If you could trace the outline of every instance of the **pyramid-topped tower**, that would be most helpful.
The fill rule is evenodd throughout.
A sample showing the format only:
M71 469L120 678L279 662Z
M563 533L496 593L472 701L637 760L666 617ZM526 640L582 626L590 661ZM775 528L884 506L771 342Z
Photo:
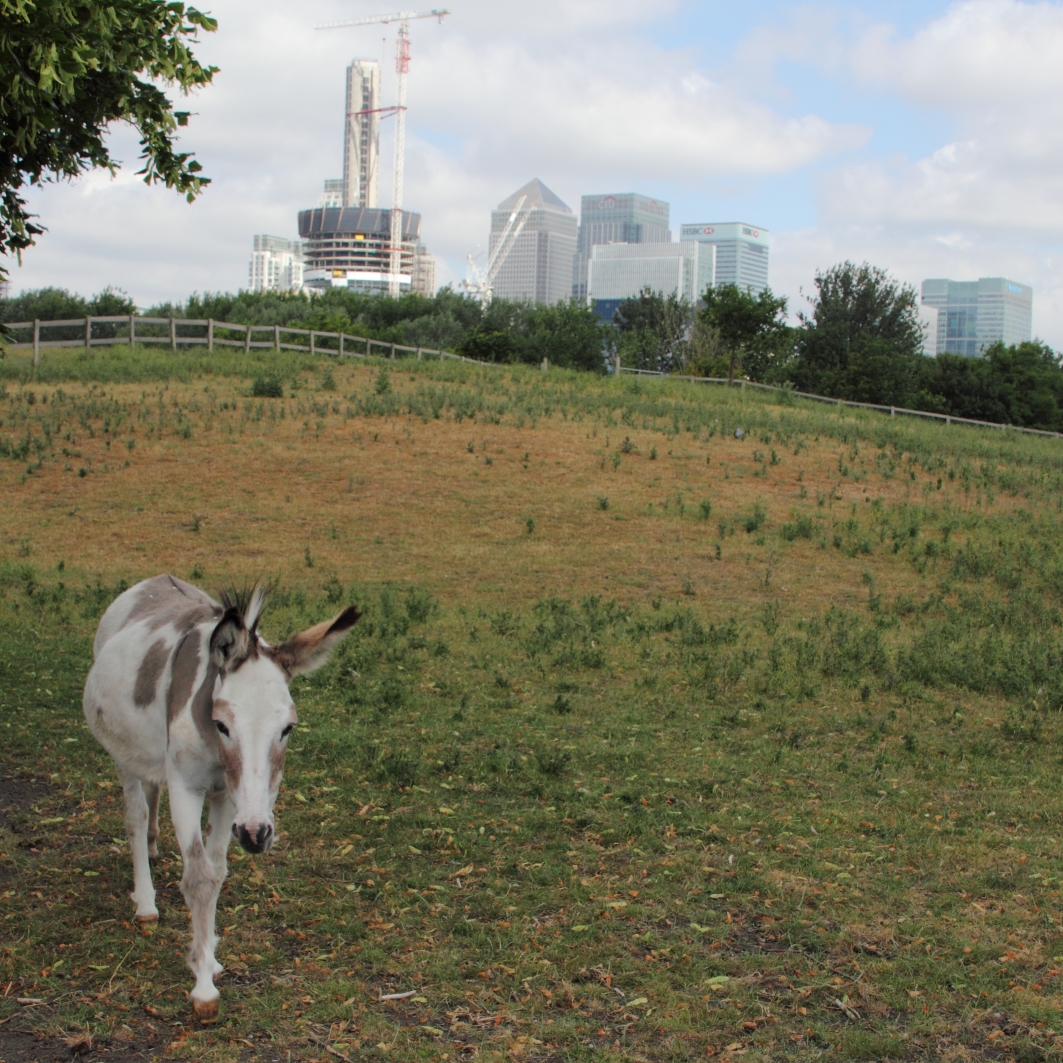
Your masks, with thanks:
M492 214L489 255L493 253L507 226L510 216L523 198L522 211L529 211L524 227L498 269L494 283L495 298L549 305L571 297L573 265L577 246L578 222L571 209L539 179L533 179L501 202Z

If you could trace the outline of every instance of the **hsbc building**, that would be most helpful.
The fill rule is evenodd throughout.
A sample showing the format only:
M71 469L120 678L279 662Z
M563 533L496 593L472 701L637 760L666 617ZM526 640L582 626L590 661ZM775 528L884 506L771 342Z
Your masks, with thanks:
M769 234L767 229L739 222L721 223L682 224L680 240L694 240L715 245L715 285L734 284L758 294L768 287Z

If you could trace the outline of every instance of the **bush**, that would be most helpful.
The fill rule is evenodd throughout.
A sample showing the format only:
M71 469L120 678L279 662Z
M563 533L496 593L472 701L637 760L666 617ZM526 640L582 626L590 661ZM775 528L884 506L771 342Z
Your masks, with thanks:
M254 379L251 392L253 397L283 398L283 386L281 380L273 376L259 376Z

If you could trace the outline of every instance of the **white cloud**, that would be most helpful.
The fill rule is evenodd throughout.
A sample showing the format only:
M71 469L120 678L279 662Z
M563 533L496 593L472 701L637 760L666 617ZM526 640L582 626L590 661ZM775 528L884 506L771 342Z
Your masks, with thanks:
M1023 3L1018 0L967 0L953 5L943 16L927 24L906 40L899 40L892 26L882 24L870 29L855 49L851 66L859 79L900 91L907 99L925 106L945 107L962 113L993 111L1020 120L1047 107L1057 112L1063 105L1058 94L1063 87L1063 68L1058 60L1063 50L1063 8L1057 2Z
M821 172L814 182L819 224L814 230L778 235L772 271L782 290L794 291L798 282L809 285L811 262L823 267L846 258L886 265L895 275L918 286L926 277L945 276L961 279L1006 275L1034 286L1034 332L1063 348L1063 282L1056 273L1063 244L1063 72L1057 57L1063 53L1063 4L1019 3L1014 0L967 0L903 38L888 24L863 28L849 47L848 69L851 81L901 100L920 111L943 113L953 122L953 136L923 157L872 157Z
M548 0L535 6L486 0L466 0L441 27L429 19L413 24L405 204L423 213L425 241L441 261L441 280L461 277L465 253L486 239L490 209L523 182L538 175L578 211L580 193L677 182L701 188L707 179L790 173L863 141L868 130L831 123L818 115L783 116L700 67L691 51L665 49L647 41L646 28L681 9L679 0ZM362 0L355 10L338 0L298 6L278 0L249 4L225 0L210 5L220 32L205 37L196 54L222 68L214 84L189 101L194 116L184 138L214 182L191 209L169 191L128 180L136 165L136 142L121 130L115 134L116 153L128 166L117 181L97 177L33 192L32 201L48 230L12 277L16 287L58 283L87 293L114 282L143 302L182 297L192 290L234 289L244 284L252 234L260 232L295 235L296 211L314 203L324 178L340 175L344 68L353 54L384 58L385 102L392 96L394 26L315 32L314 24L373 12L376 2ZM385 160L381 175L381 205L390 203L390 168Z

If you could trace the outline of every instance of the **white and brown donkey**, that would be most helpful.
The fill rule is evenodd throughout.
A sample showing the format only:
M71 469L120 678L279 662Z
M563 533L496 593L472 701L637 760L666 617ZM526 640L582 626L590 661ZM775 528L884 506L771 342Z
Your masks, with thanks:
M188 960L196 981L190 994L196 1017L204 1023L217 1019L219 995L213 980L223 970L215 959L215 908L226 873L226 851L234 835L246 851L259 854L269 849L274 837L273 808L280 784L288 737L298 718L287 686L292 676L318 668L361 616L354 606L274 647L267 644L255 631L265 599L257 589L246 603L224 597L219 605L199 589L171 576L160 574L120 594L103 615L94 642L94 663L87 679L83 705L88 726L115 761L124 789L126 832L132 854L137 922L148 925L158 919L148 857L156 854L159 794L167 787L172 818L183 861L182 892L191 911L193 935ZM211 803L205 839L200 825L206 799Z

